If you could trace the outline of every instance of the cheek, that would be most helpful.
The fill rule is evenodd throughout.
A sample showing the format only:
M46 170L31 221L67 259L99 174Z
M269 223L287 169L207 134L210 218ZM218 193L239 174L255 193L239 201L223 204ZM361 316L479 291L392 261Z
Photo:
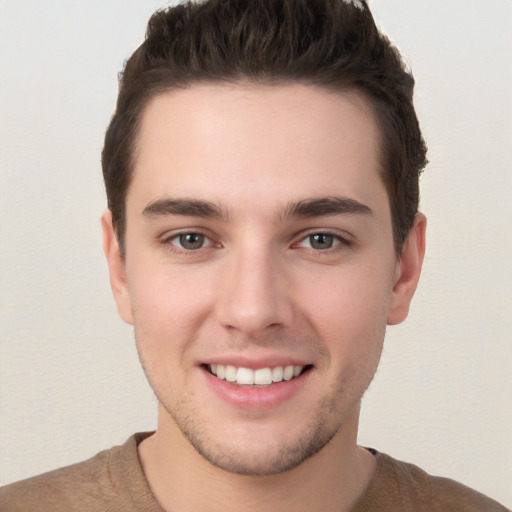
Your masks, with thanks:
M134 268L132 273L128 275L129 287L134 323L138 336L142 342L154 345L162 345L168 348L171 343L173 347L181 346L190 338L197 326L201 324L208 312L212 294L211 289L208 285L209 280L201 271L189 272L186 268L172 265L162 266L153 265L153 270L143 272Z
M303 314L316 334L327 346L333 358L332 362L335 366L341 364L360 365L359 361L367 361L370 366L377 363L382 348L392 288L391 281L382 270L370 265L366 267L362 266L354 266L349 269L340 268L321 279L318 277L302 289Z
M385 273L374 267L360 265L345 269L345 268L334 269L323 276L316 275L307 285L303 287L301 293L312 317L317 318L321 325L328 326L344 325L346 329L362 327L368 328L371 324L385 323L390 302L392 289L391 279Z
M189 373L182 370L193 368L193 350L190 348L197 336L198 326L202 324L206 308L203 304L205 300L205 295L195 289L188 280L178 273L157 274L158 276L147 275L146 279L131 283L131 290L134 330L137 349L146 377L161 400L165 400L166 389L183 386Z

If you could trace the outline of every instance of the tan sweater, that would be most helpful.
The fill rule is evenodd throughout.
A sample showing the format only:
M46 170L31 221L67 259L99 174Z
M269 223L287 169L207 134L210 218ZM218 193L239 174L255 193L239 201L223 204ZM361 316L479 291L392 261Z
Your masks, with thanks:
M138 456L137 446L149 433L131 436L125 444L101 452L89 460L25 480L8 485L0 489L0 512L93 512L164 512L153 496L142 470ZM416 466L398 461L384 454L372 451L377 459L376 473L368 489L352 512L507 512L506 508L494 501L452 480L430 476Z

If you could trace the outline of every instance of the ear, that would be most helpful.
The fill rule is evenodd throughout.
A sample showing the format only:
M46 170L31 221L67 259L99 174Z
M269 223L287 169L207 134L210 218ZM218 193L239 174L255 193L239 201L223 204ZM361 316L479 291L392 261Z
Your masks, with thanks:
M128 324L133 324L132 311L130 297L126 278L125 263L119 247L113 224L111 211L107 209L102 216L101 220L103 239L103 249L107 260L109 271L111 287L120 317Z
M388 325L393 325L398 324L405 320L408 314L411 301L416 289L420 275L425 252L426 217L422 214L417 212L414 223L404 243L400 257L397 266L397 274L395 283L393 289L390 308L387 320Z

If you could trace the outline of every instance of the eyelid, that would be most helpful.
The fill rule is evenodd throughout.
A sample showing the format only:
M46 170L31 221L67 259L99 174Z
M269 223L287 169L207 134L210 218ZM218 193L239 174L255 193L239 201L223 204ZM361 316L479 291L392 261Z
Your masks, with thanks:
M345 231L341 231L337 229L329 228L310 228L312 229L307 229L298 233L295 239L298 243L303 240L310 236L323 234L324 235L332 236L343 243L352 243L354 237L349 233Z
M197 253L204 249L207 249L211 247L222 248L223 244L217 241L216 238L210 231L203 228L187 227L169 231L158 238L159 243L170 250L184 254L188 254ZM351 246L353 243L352 236L346 232L340 233L340 231L332 228L311 228L300 232L295 237L291 247L302 247L306 249L310 249L316 252L327 252L335 250L341 246ZM173 242L181 236L189 234L195 234L203 236L207 240L208 244L197 249L186 249ZM329 248L321 250L310 247L309 248L302 245L310 236L323 234L324 235L331 236L335 239L335 243Z
M166 233L159 238L159 243L165 246L170 250L182 254L188 254L197 253L204 249L207 249L214 246L217 247L221 247L220 243L216 242L214 238L210 232L201 228L188 227L186 228L177 229ZM208 244L197 249L188 249L178 246L180 245L172 242L180 237L188 234L194 234L203 236L208 242Z
M327 229L317 228L304 231L295 238L296 241L292 244L291 248L301 252L306 255L316 258L327 258L338 257L354 247L354 240L350 233L345 232L341 233L335 229ZM308 238L314 235L325 235L334 237L333 244L329 247L321 248L313 246L311 242L308 242Z
M328 236L331 236L333 239L333 245L324 249L320 249L323 251L326 251L335 247L343 243L343 240L339 237L335 235L333 235L329 233L314 233L309 235L308 235L300 240L299 241L297 245L300 247L305 247L303 244L307 242L310 238L316 234L320 234ZM312 247L307 247L308 248L316 250L321 250L319 249L315 249Z

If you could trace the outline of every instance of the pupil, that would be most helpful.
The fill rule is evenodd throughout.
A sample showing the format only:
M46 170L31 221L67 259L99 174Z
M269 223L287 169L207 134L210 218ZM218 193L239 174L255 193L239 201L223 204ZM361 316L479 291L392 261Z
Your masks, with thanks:
M193 233L185 234L180 235L180 244L186 249L196 249L201 248L204 242L204 236L199 234Z
M333 236L326 234L316 234L310 236L310 242L312 247L316 249L327 249L333 246Z

